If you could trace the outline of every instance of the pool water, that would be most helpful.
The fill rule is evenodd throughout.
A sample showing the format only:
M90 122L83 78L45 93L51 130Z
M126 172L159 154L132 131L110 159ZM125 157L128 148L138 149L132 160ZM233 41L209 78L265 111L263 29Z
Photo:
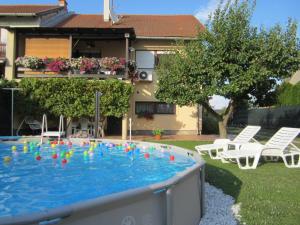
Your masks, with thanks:
M115 145L108 143L103 143L96 145L75 146L67 145L55 145L46 144L40 147L33 143L25 144L25 153L24 150L24 144L14 145L0 143L0 159L2 160L0 164L0 217L7 216L11 216L28 214L71 204L132 189L141 187L167 180L178 173L195 164L195 161L190 158L177 154L173 153L171 149L137 146L131 145L131 149L126 145Z

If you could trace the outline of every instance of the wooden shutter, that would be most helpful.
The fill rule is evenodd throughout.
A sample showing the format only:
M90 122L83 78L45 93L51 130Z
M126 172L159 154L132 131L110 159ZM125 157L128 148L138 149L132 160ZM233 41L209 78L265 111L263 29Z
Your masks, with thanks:
M67 37L51 37L47 38L33 37L26 37L25 42L25 55L28 56L34 56L42 58L46 57L51 58L55 58L60 57L65 58L69 58L69 38Z

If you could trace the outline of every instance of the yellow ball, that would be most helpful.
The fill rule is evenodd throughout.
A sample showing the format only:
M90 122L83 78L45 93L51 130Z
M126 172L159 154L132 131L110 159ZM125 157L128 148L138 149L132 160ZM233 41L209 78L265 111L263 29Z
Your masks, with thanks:
M6 155L3 159L3 160L5 163L9 163L11 161L11 157L7 156Z
M14 152L18 149L17 148L16 146L12 146L11 150L12 148L12 152L13 150Z
M72 150L69 152L70 156L73 156L74 152L74 150Z
M55 144L51 144L51 148L55 148L57 146Z
M66 153L66 157L68 160L71 156L70 153Z
M90 147L89 150L91 152L95 151L94 150L93 147Z
M24 146L23 148L23 152L26 153L28 152L28 146Z

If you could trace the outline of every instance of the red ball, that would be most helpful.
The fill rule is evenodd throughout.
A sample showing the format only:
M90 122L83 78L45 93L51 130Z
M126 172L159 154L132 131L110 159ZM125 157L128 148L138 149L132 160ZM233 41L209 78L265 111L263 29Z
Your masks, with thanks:
M147 159L151 158L150 157L150 154L149 153L145 153L144 157Z
M65 160L64 158L62 161L62 164L66 164L67 162L66 158Z
M60 145L64 145L64 141L60 141Z
M54 141L53 144L57 145L59 143L56 141Z
M129 149L126 148L125 151L127 154L129 151Z
M40 161L42 158L39 154L37 157L36 155L36 160Z
M53 154L52 157L53 159L57 159L58 157L58 155L57 154Z
M170 155L170 161L174 161L175 160L175 156L174 155Z

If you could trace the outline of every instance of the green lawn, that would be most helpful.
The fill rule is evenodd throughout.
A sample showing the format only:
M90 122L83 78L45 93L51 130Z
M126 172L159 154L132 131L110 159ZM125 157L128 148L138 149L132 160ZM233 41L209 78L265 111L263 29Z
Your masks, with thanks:
M215 186L222 189L225 193L234 197L238 203L241 203L241 211L242 221L249 225L295 225L300 224L300 169L289 169L285 167L283 163L266 163L261 165L255 170L240 170L236 164L224 164L219 161L209 159L209 157L203 156L207 163L206 168L206 181ZM205 142L189 141L161 141L162 143L175 145L190 149L194 149L194 146L200 144L205 144Z

